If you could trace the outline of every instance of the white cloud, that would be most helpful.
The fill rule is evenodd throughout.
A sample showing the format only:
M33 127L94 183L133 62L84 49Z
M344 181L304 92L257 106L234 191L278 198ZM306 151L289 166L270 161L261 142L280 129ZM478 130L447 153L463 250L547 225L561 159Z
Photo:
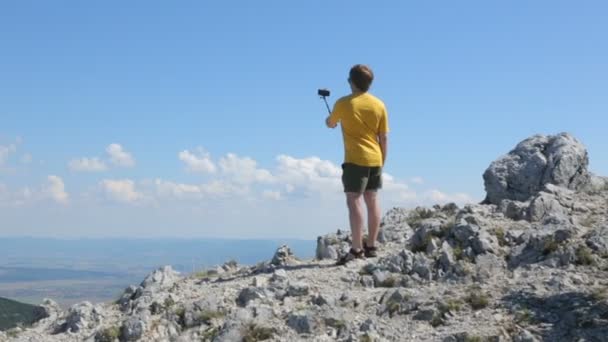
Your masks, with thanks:
M219 164L223 173L231 176L234 181L244 184L250 184L255 182L262 183L270 183L274 181L272 174L267 170L257 168L257 162L251 158L247 157L240 157L235 154L230 153L220 159Z
M114 164L119 166L128 167L132 167L135 165L135 161L131 154L124 150L122 146L118 144L114 143L109 145L106 149L106 151L110 157L110 161Z
M424 180L422 177L414 177L412 178L411 178L410 182L414 184L420 185L424 184L425 181Z
M154 182L155 190L156 194L162 199L200 200L206 198L222 198L234 196L244 196L248 194L250 190L248 187L231 183L226 181L219 180L215 180L208 183L200 184L191 184L177 183L160 179L156 179Z
M21 162L24 164L29 164L31 163L33 159L31 155L32 154L26 153L21 157Z
M435 189L426 192L425 197L433 203L443 204L453 202L460 205L469 203L473 203L474 201L469 195L465 193L461 193L447 194Z
M65 190L65 186L63 181L60 177L53 175L47 176L48 183L45 189L44 193L48 196L53 200L59 203L63 204L67 204L69 197L68 193ZM29 195L29 189L27 194Z
M72 171L87 172L98 172L107 170L107 167L105 163L96 157L90 158L83 157L85 158L74 159L69 162L69 167Z
M277 200L281 200L282 197L280 191L264 190L262 193L262 197L266 199Z
M143 199L144 195L135 190L135 185L134 181L128 179L118 180L110 180L103 180L100 184L107 195L112 199L121 202L129 203L133 203L139 200Z
M274 177L279 182L288 186L288 192L294 192L299 189L303 189L308 193L314 193L321 194L322 196L338 194L342 192L341 177L341 168L329 161L323 160L317 157L311 157L300 159L285 155L279 155L277 158L278 165Z
M16 146L15 144L11 144L7 146L0 145L0 166L4 164L7 160L10 155L11 154L16 152Z
M186 164L187 170L192 172L215 173L216 171L216 166L210 158L210 154L206 152L201 148L198 149L198 155L186 150L183 151L178 154L179 159Z

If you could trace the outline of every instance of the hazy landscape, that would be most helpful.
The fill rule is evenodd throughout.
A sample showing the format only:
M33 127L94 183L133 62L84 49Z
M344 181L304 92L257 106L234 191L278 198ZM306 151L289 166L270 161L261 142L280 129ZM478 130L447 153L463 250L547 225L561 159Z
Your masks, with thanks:
M44 238L0 238L0 247L2 258L0 265L0 296L32 304L38 304L46 297L52 298L65 307L80 301L102 302L115 299L129 284L138 284L144 276L159 266L168 265L181 272L190 273L233 259L244 265L251 265L272 257L272 252L283 243L288 243L299 257L308 258L314 254L315 240L248 240L214 239L82 239L65 240Z

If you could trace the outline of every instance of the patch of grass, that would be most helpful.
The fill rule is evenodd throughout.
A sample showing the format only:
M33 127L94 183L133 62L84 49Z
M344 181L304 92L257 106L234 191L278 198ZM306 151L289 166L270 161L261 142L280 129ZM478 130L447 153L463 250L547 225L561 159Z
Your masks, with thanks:
M428 322L432 325L430 326L437 327L444 324L444 319L443 319L441 314L434 314L430 322Z
M18 329L13 328L6 331L6 336L10 338L17 338L21 331Z
M468 335L464 338L464 342L483 342L483 338L480 336L474 335L470 336Z
M176 308L174 312L177 317L178 317L178 321L180 325L185 326L185 308L181 306L177 308Z
M575 253L576 257L576 263L579 265L593 265L595 261L594 260L591 249L586 246L582 245L577 248L577 249Z
M542 250L543 255L547 255L552 253L558 250L559 246L558 242L552 237L549 237L544 240L543 245L543 252Z
M427 247L432 240L433 239L433 235L431 234L427 234L425 237L423 242L418 246L411 248L412 252L417 253L422 252L426 252L427 248Z
M113 342L120 337L120 328L116 326L112 326L104 329L97 333L95 337L95 341L98 342Z
M456 217L454 216L450 216L447 221L443 222L440 227L440 233L438 237L443 238L448 237L449 233L456 224Z
M500 246L505 246L508 244L505 236L505 232L503 228L502 227L498 227L493 230L493 232L495 235L497 239Z
M589 214L579 222L583 226L591 228L595 226L599 223L598 217L592 214Z
M458 260L462 260L464 252L461 246L459 245L453 249L453 251L454 257Z
M515 313L514 318L515 322L523 326L527 326L533 323L534 322L534 318L530 310L526 308Z
M213 340L218 336L220 331L219 327L210 327L202 333L201 337L201 341L205 342L209 342Z
M489 305L489 296L480 289L470 289L468 294L466 298L466 302L475 310L483 309Z
M273 337L276 333L276 329L267 327L259 326L252 323L247 326L245 331L243 335L243 340L241 341L247 342L251 342L267 340Z
M608 300L608 288L606 287L604 288L598 288L594 289L591 293L591 296L594 300L599 301L603 301Z
M389 313L389 317L390 315L391 317L396 313L398 313L401 307L400 303L396 302L391 302L387 303L387 309Z
M423 220L425 219L432 218L434 214L433 210L422 207L416 207L415 209L411 211L406 219L406 222L413 228L417 225Z
M390 275L383 281L382 286L382 287L386 287L390 288L395 287L398 281L398 279L396 276Z
M462 308L463 303L461 300L452 298L444 302L445 303L440 303L439 308L442 313L451 312L457 312L461 310Z
M172 307L176 304L172 297L166 297L164 301L164 306L167 310L168 309Z
M204 270L197 272L194 274L194 278L198 279L202 279L209 278L211 274L210 274L209 270Z
M201 312L199 317L201 322L209 323L211 320L225 317L226 313L222 311L206 310Z
M367 334L363 334L365 335L361 335L359 339L359 342L373 342L373 339Z

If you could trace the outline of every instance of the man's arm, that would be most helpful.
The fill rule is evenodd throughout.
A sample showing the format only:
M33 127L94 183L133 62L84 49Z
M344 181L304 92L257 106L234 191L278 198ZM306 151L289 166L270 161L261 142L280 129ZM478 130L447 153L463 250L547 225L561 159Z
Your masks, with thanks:
M384 166L387 154L388 148L388 140L387 133L381 133L379 134L378 135L378 140L381 150L382 154L383 166Z

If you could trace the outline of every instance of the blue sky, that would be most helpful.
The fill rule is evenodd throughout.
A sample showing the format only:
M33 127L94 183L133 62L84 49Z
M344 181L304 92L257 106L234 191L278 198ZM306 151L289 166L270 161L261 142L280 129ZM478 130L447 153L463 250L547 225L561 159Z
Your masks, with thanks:
M348 92L347 73L351 65L362 62L371 66L377 76L371 91L386 102L391 129L384 206L411 206L451 200L462 202L482 200L484 193L481 175L489 163L532 134L572 133L589 148L592 172L608 176L608 160L604 157L608 82L607 3L599 1L462 1L372 2L354 1L232 1L216 2L108 1L95 3L71 1L18 1L0 3L0 234L50 236L129 236L314 237L348 225L338 179L342 152L340 130L329 130L323 126L325 106L315 95L319 86L332 89L331 101Z

